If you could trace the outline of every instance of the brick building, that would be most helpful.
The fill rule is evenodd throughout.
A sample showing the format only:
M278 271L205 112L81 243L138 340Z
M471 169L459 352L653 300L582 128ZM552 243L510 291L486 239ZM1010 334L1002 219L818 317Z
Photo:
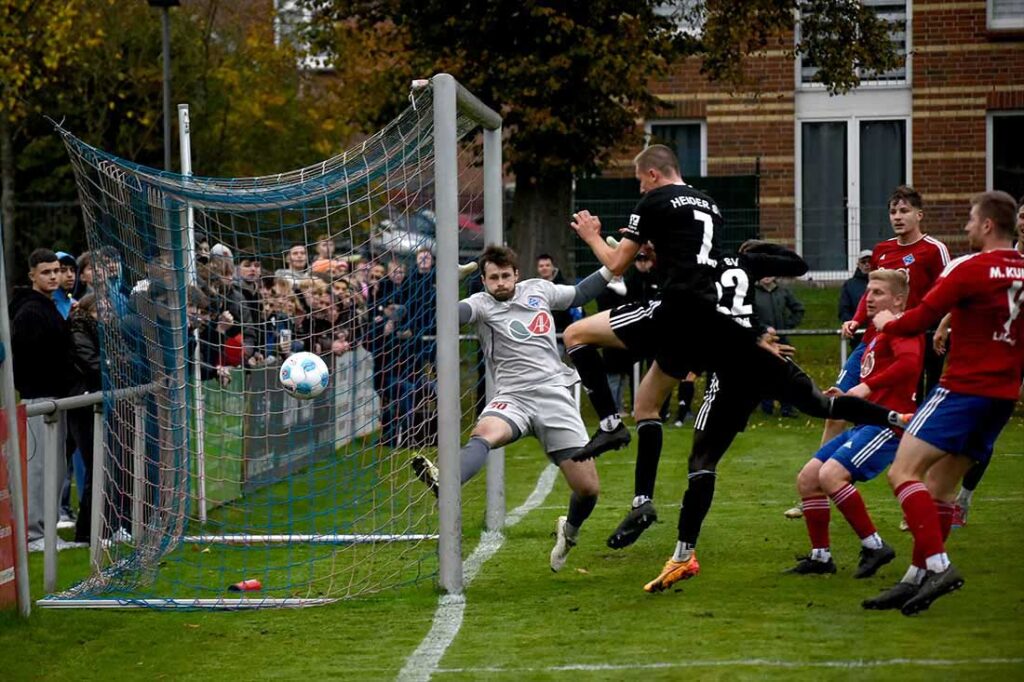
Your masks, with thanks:
M885 202L892 187L906 181L925 195L925 229L948 242L954 254L966 250L961 234L970 195L986 189L1003 189L1017 198L1024 194L1024 0L927 1L863 0L886 18L902 22L906 29L891 36L907 57L904 67L864 83L852 93L834 97L810 80L815 68L789 59L781 48L749 60L749 73L757 79L756 93L732 94L700 77L698 59L687 60L654 87L668 107L661 117L644 122L651 139L678 147L685 177L760 173L757 223L764 238L795 244L810 263L817 279L846 278L859 250L891 236Z

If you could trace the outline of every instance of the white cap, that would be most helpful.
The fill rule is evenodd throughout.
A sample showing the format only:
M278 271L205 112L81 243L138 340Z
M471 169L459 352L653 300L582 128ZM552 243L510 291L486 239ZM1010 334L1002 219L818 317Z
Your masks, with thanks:
M871 250L861 250L858 255L858 260L861 260L865 258L869 258L873 255Z
M229 247L223 244L217 243L210 250L210 257L221 257L229 259L233 259L233 255Z

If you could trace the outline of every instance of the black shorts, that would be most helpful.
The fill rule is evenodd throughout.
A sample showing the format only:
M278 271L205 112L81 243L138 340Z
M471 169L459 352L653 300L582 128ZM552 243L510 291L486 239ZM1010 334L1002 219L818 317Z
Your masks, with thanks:
M803 403L797 395L809 395L814 389L813 381L795 362L780 359L758 347L756 352L751 351L750 356L740 363L741 372L730 369L711 375L704 396L704 401L697 413L694 426L696 430L713 432L719 434L730 432L738 433L744 430L751 414L762 400L773 399L789 403Z
M656 332L653 316L661 301L655 300L648 303L633 302L612 308L609 313L609 324L615 334L634 358L644 358L653 357L657 349L655 342Z
M650 333L650 342L656 345L654 357L662 371L682 381L690 371L698 374L708 371L719 372L750 364L752 352L757 348L755 331L737 323L733 318L717 311L714 305L696 296L665 296L653 313L654 328Z

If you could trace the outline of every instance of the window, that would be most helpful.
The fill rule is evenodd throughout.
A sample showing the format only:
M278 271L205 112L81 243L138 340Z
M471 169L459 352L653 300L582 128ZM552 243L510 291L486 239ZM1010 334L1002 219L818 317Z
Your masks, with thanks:
M907 64L909 23L908 19L907 4L905 0L862 0L863 5L874 9L880 19L896 24L889 35L902 62L897 68L880 74L871 72L861 72L861 86L869 85L904 84L907 80L908 69ZM808 58L801 57L799 65L800 86L805 87L821 86L813 81L818 69ZM1024 0L1016 0L1023 4Z
M680 163L680 170L683 178L687 179L706 175L706 127L703 121L660 121L649 122L646 126L648 144L663 144L674 150Z
M312 20L311 11L307 8L298 6L297 0L275 0L275 45L280 45L284 42L290 43L299 54L298 63L299 68L314 70L327 70L331 68L328 56L324 54L311 54L308 41L303 34Z
M987 23L989 29L1015 29L1024 28L1024 0L987 0Z
M847 271L855 265L851 257L863 249L870 249L877 243L892 236L888 220L887 199L895 187L907 181L907 122L903 119L854 119L807 122L800 123L800 208L799 212L802 253L813 271Z
M1006 191L1017 201L1024 195L1024 112L992 112L989 116L987 151L988 167L987 171L988 179L987 185L989 189Z

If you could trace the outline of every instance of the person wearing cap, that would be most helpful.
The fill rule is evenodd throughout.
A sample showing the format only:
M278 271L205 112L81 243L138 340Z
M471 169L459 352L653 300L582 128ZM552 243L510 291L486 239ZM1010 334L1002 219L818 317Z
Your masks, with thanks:
M838 308L838 314L841 324L853 318L858 305L866 290L868 279L868 275L871 270L871 250L861 250L858 255L857 265L853 275L843 283Z
M68 319L75 301L72 294L76 286L78 269L75 257L68 253L61 251L56 252L59 266L58 286L52 295L58 311L64 319Z

